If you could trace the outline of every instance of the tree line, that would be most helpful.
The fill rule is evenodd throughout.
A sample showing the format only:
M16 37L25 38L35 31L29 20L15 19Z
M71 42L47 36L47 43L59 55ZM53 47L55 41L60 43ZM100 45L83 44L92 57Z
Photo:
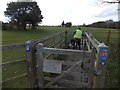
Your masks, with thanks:
M101 21L97 22L87 25L84 24L83 26L90 27L103 28L107 28L120 29L120 22L116 22L112 20L108 20L106 21Z

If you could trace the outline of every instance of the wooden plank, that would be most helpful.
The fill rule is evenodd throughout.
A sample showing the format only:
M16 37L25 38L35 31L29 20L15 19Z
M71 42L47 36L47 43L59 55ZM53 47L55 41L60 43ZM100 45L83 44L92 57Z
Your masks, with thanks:
M1 47L0 45L0 50L4 51L5 50L9 50L14 49L21 48L25 47L25 44L14 44L10 45L4 45Z
M89 75L89 79L88 77L89 85L88 87L90 88L93 87L93 82L94 84L93 80L94 76L94 67L95 61L96 57L95 59L96 49L94 47L92 50L92 54L90 60Z
M64 43L64 39L61 43L54 47L57 48L62 44ZM45 59L49 57L51 54L52 53L50 53L46 55L45 58ZM54 45L53 43L50 47L49 45L49 48L53 47Z
M51 36L47 36L40 39L35 40L37 44L38 43L42 43L48 41L49 39L54 37L54 35L49 35Z
M55 83L59 86L60 86L68 88L82 88L84 85L84 87L88 87L88 84L86 83L76 81L70 80L62 79L57 82Z
M44 59L44 60L43 64L45 61L55 61L61 63L63 65L70 65L71 66L75 64L76 63L78 62L76 61L68 61L58 60L48 59Z
M106 38L107 36L106 41L108 44L110 41L111 31L108 31Z
M49 53L43 58L47 59L51 54Z
M27 70L28 76L28 80L29 84L28 82L29 85L27 85L31 88L35 87L36 79L36 63L34 62L36 62L35 58L36 60L35 55L35 45L34 41L30 41L32 40L28 41L25 43L26 47L26 58Z
M92 44L96 49L98 51L99 51L99 47L98 44L95 43L93 39L92 41L92 38L86 33L85 33L87 37L87 38Z
M55 47L57 48L62 46L65 40L63 40Z
M54 47L56 47L57 44L58 46L61 41L60 40L56 42L53 42L55 43L50 46L49 47L49 48Z
M57 85L54 85L49 87L50 88L57 88L55 89L61 88L65 88L67 87L62 87Z
M89 30L88 32L100 33L107 33L107 31L103 31L95 30Z
M78 81L70 80L65 79L61 79L54 84L58 85L58 89L59 87L72 88L82 88L80 87L84 86L88 87L88 83L86 83ZM44 79L48 81L53 81L55 79L52 77L45 77ZM80 77L79 76L79 78L80 78ZM50 85L50 87L51 87L51 86Z
M90 68L91 66L91 64L84 63L83 69L84 68Z
M46 72L55 73L59 74L62 73L62 65L67 65L71 66L75 64L76 63L78 62L68 61L55 60L49 59L44 59L43 62L43 71Z
M37 55L37 59L38 71L37 69L38 73L38 84L39 88L43 88L44 81L43 68L43 53L42 52L38 52ZM37 51L39 48L43 48L43 44L41 43L39 43L36 48L37 48Z
M72 71L72 69L82 63L82 60L79 61L75 64L65 71L60 75L55 78L54 79L54 80L48 83L45 87L46 88L47 88L51 85L59 80L63 77L65 76ZM83 60L86 59L85 57Z
M10 66L12 66L14 64L25 64L26 59L25 58L23 59L17 60L9 62L7 62L0 64L0 67L4 68Z
M65 34L65 46L67 46L67 42L68 38L67 35L68 37L68 31L66 29Z
M61 48L62 44L61 46L62 38L62 32L60 35L60 44L57 46Z
M71 66L75 64L76 63L78 62L76 61L61 61L62 65L70 65Z
M76 54L83 55L83 50L77 50L65 49L51 48L41 48L43 49L38 49L38 52L48 53L55 54L70 55L74 54L72 53ZM84 55L89 56L91 55L91 51L84 51Z
M86 39L86 43L87 45L88 51L92 51L91 50L89 45Z
M89 73L81 72L80 72L73 71L68 74L70 75L77 75L77 74L84 77L84 76L88 77L89 75Z
M78 71L74 71L74 70L64 77L62 79L73 80L73 81L82 82L85 83L82 81L82 78L89 77L89 73L85 73L84 71L81 73L81 71L79 72ZM81 78L81 77L83 77Z
M60 74L62 71L62 65L61 61L55 60L44 60L43 67L43 71L46 72L55 73Z
M46 46L49 47L49 48L55 46L53 45L55 44L51 43L48 45Z
M61 33L65 33L65 31L62 31L58 32L52 35L44 37L45 38L35 40L37 44L38 43L42 43L45 42L51 38L52 38L60 34Z
M9 81L20 78L28 75L27 74L26 72L25 74L23 74L10 78L7 79L3 81L0 81L0 83L8 82Z
M83 76L81 80L82 82L83 83L87 83L85 84L89 85L89 80L88 76L84 76L84 78Z

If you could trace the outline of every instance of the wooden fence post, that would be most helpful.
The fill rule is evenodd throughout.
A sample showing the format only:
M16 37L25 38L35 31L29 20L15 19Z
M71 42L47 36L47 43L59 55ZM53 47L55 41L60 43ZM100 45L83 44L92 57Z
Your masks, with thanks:
M107 44L111 41L110 40L111 31L109 31L107 32L107 36L106 40Z
M35 53L35 45L34 41L27 41L26 43L25 41L26 51L26 58L27 70L28 78L29 86L30 88L34 88L35 87L36 79L37 81L36 76L36 66Z
M108 47L104 45L100 44L102 45L99 45L99 50L97 62L96 65L97 63L95 70L95 74L96 76L94 78L94 83L93 88L103 88L104 86L105 78L106 64L107 57L108 53Z
M37 63L38 67L37 72L38 70L37 74L38 72L37 76L38 74L38 86L39 88L43 88L44 82L43 68L43 53L38 50L43 48L43 44L41 43L39 43L36 48L37 48Z
M67 46L67 29L65 32L65 46Z
M64 33L60 33L60 43L62 42L62 34ZM62 45L60 44L60 49Z
M94 66L95 54L95 48L93 46L91 54L90 67L91 65L90 70L90 75L89 84L89 88L92 88L92 86L94 82Z
M53 36L53 45L54 43L53 48L55 48L55 36Z

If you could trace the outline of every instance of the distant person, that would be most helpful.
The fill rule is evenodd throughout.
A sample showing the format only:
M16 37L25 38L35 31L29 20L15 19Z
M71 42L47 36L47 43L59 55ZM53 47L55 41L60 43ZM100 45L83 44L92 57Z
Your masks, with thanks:
M74 33L74 35L70 42L72 46L73 45L74 46L73 49L77 49L77 46L79 47L79 51L81 49L81 45L82 33L80 26L79 29L78 27ZM75 45L76 43L77 45Z
M61 27L65 26L64 19L61 25L63 26Z

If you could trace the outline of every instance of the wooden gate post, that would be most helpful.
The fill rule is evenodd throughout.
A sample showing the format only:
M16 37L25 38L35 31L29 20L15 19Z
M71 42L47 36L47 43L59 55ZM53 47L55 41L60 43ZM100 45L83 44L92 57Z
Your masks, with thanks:
M43 84L44 86L44 81L43 68L43 55L42 51L38 51L43 48L43 44L41 43L39 43L36 48L37 48L37 62L38 66L37 73L38 77L37 75L38 79L38 86L39 88L43 88L44 87Z
M36 78L36 62L35 58L36 60L35 55L35 45L34 41L28 40L30 41L25 42L26 52L26 60L27 68L28 80L29 84L28 82L30 88L32 88L36 87L36 83L35 85L37 79Z
M65 46L67 46L67 29L65 32Z
M62 44L62 36L63 32L61 32L60 35L60 47L59 45L60 49L62 47L61 42Z
M91 56L90 60L91 58L90 63L90 67L91 65L90 70L90 75L89 84L89 88L92 88L94 81L94 65L95 55L95 51L96 53L94 46L92 49Z
M109 31L107 32L107 36L106 40L107 44L111 41L110 40L111 31Z
M94 78L94 83L93 88L103 88L104 87L105 77L106 66L106 62L108 54L108 47L103 43L99 45L99 50L98 57L95 70L95 74L96 76Z

